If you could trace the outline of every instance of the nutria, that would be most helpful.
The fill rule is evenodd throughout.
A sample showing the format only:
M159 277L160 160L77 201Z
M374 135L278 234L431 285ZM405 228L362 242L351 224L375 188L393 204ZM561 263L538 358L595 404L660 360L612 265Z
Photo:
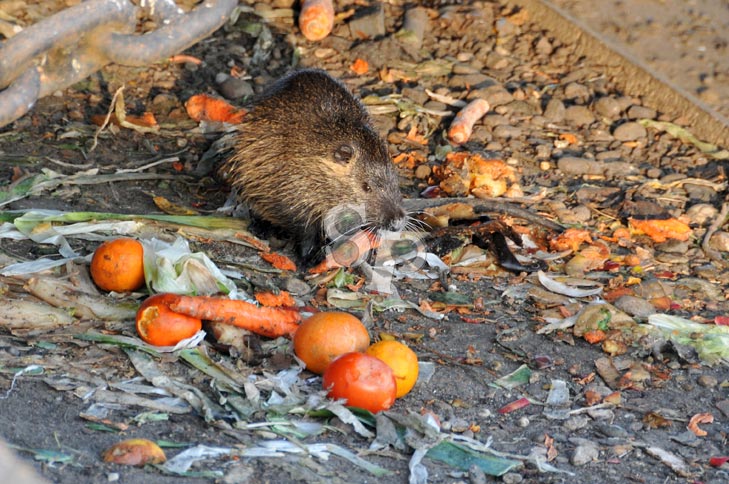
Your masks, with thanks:
M298 242L301 255L310 259L327 239L331 239L344 232L339 225L333 231L329 221L338 208L344 208L348 219L358 219L354 225L369 229L400 230L405 226L406 219L396 171L385 144L372 127L366 109L343 84L322 70L304 69L285 76L274 83L256 100L240 125L234 154L220 166L220 174L237 192L239 198L255 216L289 233Z

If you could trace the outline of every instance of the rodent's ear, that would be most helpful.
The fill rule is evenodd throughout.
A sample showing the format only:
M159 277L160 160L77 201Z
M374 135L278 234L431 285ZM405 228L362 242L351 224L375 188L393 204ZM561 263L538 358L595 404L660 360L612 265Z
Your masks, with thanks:
M334 152L333 157L335 161L341 164L347 164L352 158L354 154L354 149L351 145L347 144L342 144L336 148Z

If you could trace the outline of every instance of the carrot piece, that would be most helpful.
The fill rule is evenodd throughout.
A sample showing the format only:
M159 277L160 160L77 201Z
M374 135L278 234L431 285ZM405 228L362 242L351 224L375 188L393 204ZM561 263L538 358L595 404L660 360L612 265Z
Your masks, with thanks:
M367 61L361 58L357 58L350 66L350 68L354 73L358 75L362 75L367 73L369 69L369 65Z
M281 336L291 337L296 330L301 319L301 315L297 310L289 308L281 308L259 307L249 302L218 297L206 296L180 296L169 305L173 311L202 319L231 325L242 328L266 337L273 338Z
M205 94L199 94L191 97L185 104L188 115L195 121L202 121L200 120L227 122L233 124L240 123L246 112L245 110L236 108L222 99L215 98Z
M281 291L277 294L270 292L261 292L254 295L256 299L262 306L275 307L292 307L296 305L295 301L288 291Z
M289 258L284 255L272 252L262 252L258 255L263 259L268 262L277 269L283 270L296 271L297 269L296 264Z
M459 111L451 124L448 132L448 136L451 142L457 144L465 143L470 137L472 133L473 127L477 121L483 117L490 108L489 103L484 99L475 99Z
M302 0L299 21L299 27L305 38L311 41L316 41L321 40L329 35L333 28L334 20L334 8L332 0Z

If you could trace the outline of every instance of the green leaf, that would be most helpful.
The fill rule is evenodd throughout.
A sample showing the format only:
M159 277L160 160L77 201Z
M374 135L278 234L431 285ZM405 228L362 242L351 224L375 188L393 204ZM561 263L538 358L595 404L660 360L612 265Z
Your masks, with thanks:
M477 452L457 444L448 441L444 441L427 451L426 456L431 459L442 462L450 466L461 470L466 471L473 465L477 465L485 473L492 476L501 476L513 469L521 465L521 462L515 460L499 457Z

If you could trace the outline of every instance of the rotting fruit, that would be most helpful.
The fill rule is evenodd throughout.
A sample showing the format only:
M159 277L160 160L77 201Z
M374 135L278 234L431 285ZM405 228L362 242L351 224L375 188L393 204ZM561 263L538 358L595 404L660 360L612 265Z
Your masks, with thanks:
M294 351L297 357L305 363L307 369L320 375L334 359L343 354L351 352L362 352L369 346L370 338L367 330L358 318L346 312L318 312L302 322L293 337Z
M172 311L168 305L177 300L177 295L166 293L153 295L144 301L138 310L136 316L136 330L142 340L149 344L157 346L173 346L181 341L194 335L203 327L201 319Z
M396 399L397 386L392 369L380 359L363 353L352 352L343 355L334 360L326 369L323 375L323 386L328 392L328 396L333 399L345 399L347 405L362 408L374 413L390 408Z
M417 356L407 345L393 340L382 340L370 346L364 353L375 357L386 363L393 371L397 385L397 392L396 397L400 398L408 393L413 387L417 381L419 370Z
M94 253L90 266L91 277L98 287L106 291L127 292L139 289L145 281L143 255L144 251L141 243L135 239L127 238L118 238L101 244Z

